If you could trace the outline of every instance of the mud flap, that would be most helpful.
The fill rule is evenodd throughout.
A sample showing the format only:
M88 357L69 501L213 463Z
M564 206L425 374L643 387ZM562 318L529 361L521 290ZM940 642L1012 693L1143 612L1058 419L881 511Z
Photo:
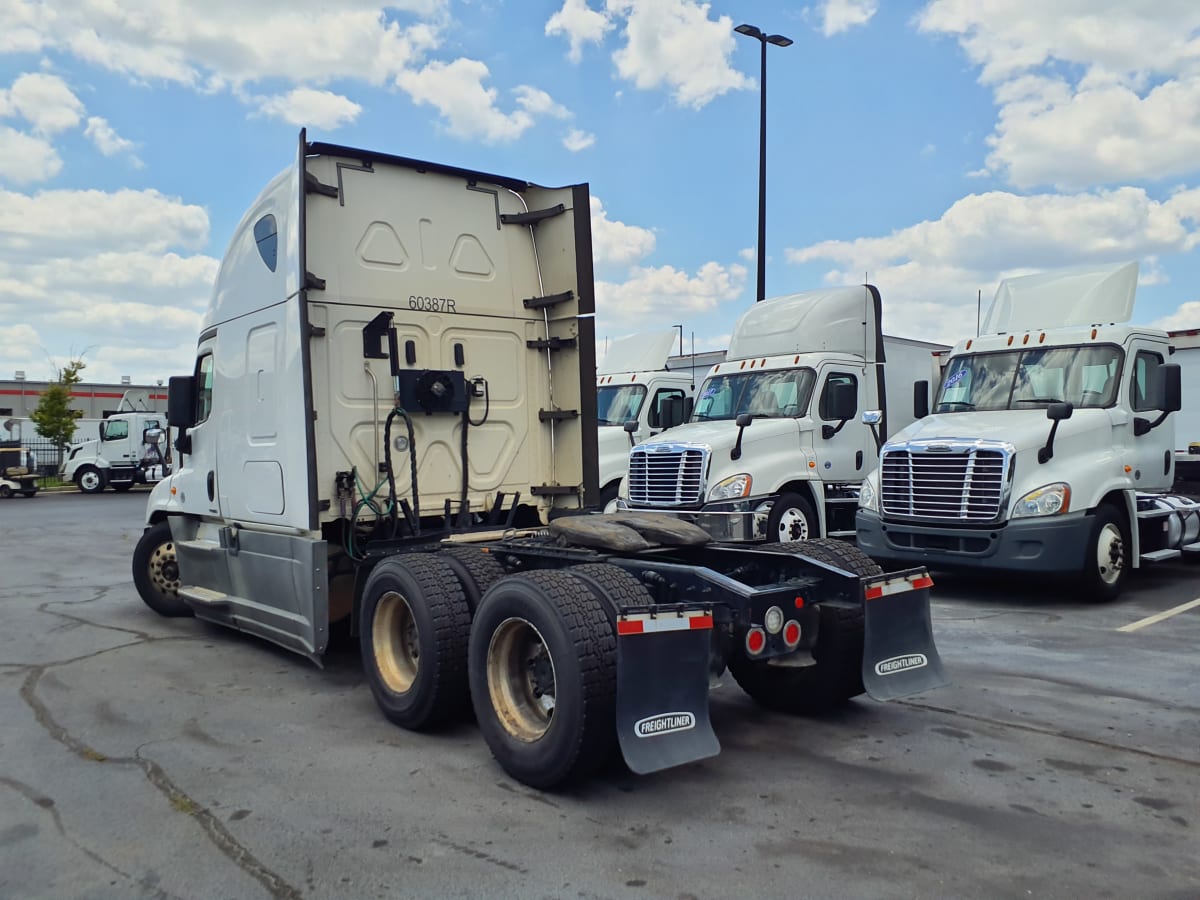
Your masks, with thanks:
M865 601L865 627L862 678L867 693L875 700L891 700L934 689L948 684L932 633L929 598L932 581L926 569L918 568L901 572L862 578Z
M645 613L622 614L618 619L617 732L623 756L632 772L645 774L717 755L721 749L709 720L708 695L712 616L698 611L652 615Z

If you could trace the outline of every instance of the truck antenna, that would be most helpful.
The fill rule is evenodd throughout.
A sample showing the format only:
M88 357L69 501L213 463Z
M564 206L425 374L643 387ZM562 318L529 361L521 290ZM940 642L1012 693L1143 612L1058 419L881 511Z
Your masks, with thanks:
M691 333L691 363L690 370L691 374L690 387L694 392L695 386L695 348L694 329Z
M977 289L977 320L976 337L978 337L980 333L981 302L981 289Z

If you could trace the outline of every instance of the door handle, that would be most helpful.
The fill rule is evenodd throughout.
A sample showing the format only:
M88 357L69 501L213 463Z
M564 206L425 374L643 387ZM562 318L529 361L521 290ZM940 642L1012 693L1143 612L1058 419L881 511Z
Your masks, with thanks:
M215 497L215 474L212 470L207 473L207 492L209 501L213 501Z

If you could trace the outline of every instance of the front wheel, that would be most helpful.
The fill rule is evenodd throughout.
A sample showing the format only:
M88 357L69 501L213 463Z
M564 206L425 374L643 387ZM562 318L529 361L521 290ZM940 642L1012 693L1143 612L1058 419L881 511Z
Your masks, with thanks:
M503 578L485 593L472 625L469 658L471 698L482 735L502 768L514 779L538 789L549 789L593 772L610 754L615 738L616 668L616 638L608 610L589 585L566 572L538 571Z
M6 499L11 497L13 494L12 488L7 485L0 485L0 498Z
M181 583L176 551L168 521L163 520L150 528L143 534L134 551L132 565L133 581L139 594L148 607L166 617L189 617L195 614L178 593Z
M796 493L783 493L773 503L767 520L765 537L768 543L781 543L810 540L820 537L820 528L816 513L811 502L805 497Z
M1090 602L1100 603L1115 600L1120 593L1128 571L1129 536L1125 518L1113 505L1105 504L1098 507L1094 516L1082 572L1083 579L1079 594L1080 598Z
M106 480L103 473L94 466L84 466L76 472L75 480L80 491L86 494L94 494L102 492L105 486Z

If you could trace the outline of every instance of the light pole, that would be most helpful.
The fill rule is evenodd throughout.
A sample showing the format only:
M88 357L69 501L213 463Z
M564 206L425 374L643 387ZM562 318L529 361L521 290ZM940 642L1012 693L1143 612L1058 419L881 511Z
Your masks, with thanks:
M767 43L782 47L790 46L793 42L790 38L779 34L767 34L755 26L747 24L742 24L735 28L736 32L761 41L760 110L759 185L758 236L757 301L762 301L765 296L765 223L766 188L766 99Z

